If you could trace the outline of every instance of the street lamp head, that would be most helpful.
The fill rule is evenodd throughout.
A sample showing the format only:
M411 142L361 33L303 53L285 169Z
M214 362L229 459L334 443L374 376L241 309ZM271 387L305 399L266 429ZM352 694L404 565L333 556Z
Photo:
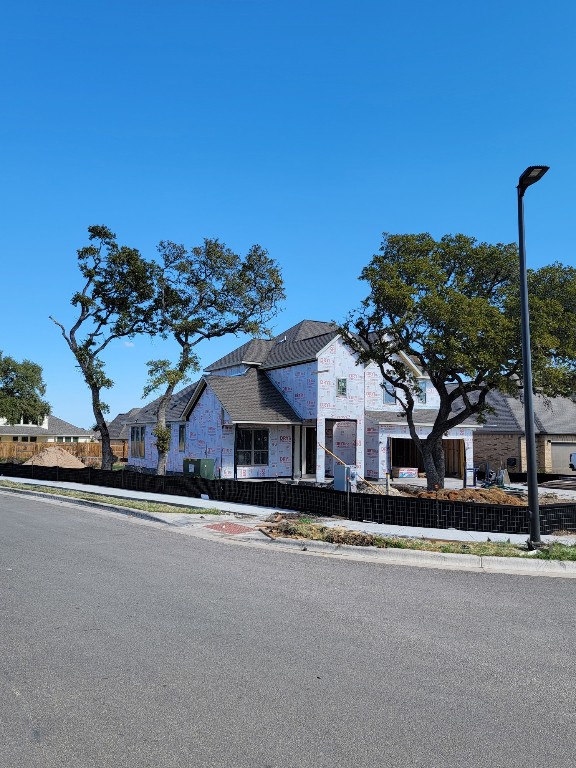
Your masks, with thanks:
M518 189L521 196L522 196L527 188L541 179L549 169L549 167L541 165L539 166L530 166L523 172L519 179Z

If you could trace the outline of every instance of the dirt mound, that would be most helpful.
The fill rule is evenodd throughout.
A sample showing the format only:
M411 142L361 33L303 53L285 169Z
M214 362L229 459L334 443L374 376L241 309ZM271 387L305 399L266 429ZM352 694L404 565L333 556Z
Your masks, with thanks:
M416 494L418 498L424 498L457 501L482 502L492 504L516 506L527 506L527 499L509 494L497 488L490 489L442 489L437 492L431 491L426 491Z
M359 480L357 486L357 491L363 493L371 493L381 495L397 496L400 497L410 495L394 487L390 483L387 491L384 484L378 484Z
M84 468L85 466L77 457L64 449L56 446L49 446L23 463L29 465L52 467L56 466L64 468Z

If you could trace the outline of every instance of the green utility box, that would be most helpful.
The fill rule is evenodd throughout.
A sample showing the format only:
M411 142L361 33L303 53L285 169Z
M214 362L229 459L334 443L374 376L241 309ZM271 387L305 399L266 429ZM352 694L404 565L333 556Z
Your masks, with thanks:
M200 462L199 473L200 477L204 479L213 480L215 479L215 459L202 459L198 461Z
M183 459L183 470L184 474L190 474L196 477L200 477L204 479L213 480L215 479L215 459Z

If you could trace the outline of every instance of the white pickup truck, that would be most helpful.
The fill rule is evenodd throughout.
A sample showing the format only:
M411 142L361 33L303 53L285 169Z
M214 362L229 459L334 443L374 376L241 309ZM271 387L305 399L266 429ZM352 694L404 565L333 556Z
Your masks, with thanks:
M569 466L572 471L576 471L576 453L571 453L569 459Z

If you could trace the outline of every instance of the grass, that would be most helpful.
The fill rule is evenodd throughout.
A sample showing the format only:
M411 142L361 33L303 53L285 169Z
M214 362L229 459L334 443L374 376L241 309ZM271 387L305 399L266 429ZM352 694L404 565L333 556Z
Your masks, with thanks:
M183 507L168 504L151 502L107 496L95 493L72 490L39 485L33 485L4 480L0 480L0 487L39 491L43 493L105 503L152 513L175 513L197 515L213 515L217 516L223 514L220 510L214 509Z
M478 556L523 557L551 560L576 560L576 545L571 546L555 543L546 546L536 552L529 552L527 546L503 542L451 542L421 539L374 535L341 527L329 527L312 521L309 517L296 519L284 520L271 526L269 530L270 534L291 538L304 539L364 547L372 546L378 548L395 548L458 554L470 554Z

